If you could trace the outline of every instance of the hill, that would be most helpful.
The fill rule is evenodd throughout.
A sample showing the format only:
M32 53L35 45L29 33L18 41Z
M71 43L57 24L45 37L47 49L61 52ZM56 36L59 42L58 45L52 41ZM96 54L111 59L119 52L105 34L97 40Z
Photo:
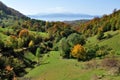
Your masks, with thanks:
M6 15L17 16L19 18L26 18L26 16L19 12L9 7L8 7L0 1L0 12L6 14Z
M109 15L105 15L101 18L95 18L92 20L86 21L64 22L56 21L58 22L51 22L39 20L32 19L28 17L27 17L15 10L8 7L1 2L0 5L0 80L12 80L17 78L22 80L32 78L35 80L37 80L33 78L38 78L38 80L44 79L53 80L90 80L88 79L94 80L98 79L107 80L111 79L115 80L119 80L120 68L120 64L119 66L120 61L119 54L120 54L119 45L119 39L120 35L119 30L119 24L120 20L118 19L120 16L120 10L116 11ZM66 16L68 15L63 15Z
M82 20L78 20L68 21L64 21L64 23L70 24L72 26L78 26L87 22L91 20L87 19L84 19Z
M76 28L77 28L77 31L81 32L87 36L92 36L98 34L99 31L108 32L106 31L114 30L112 31L119 30L120 28L119 24L120 26L120 19L119 21L120 15L120 10L114 10L114 12L109 15L102 15L104 16L100 18L98 17L97 17L91 20L84 24L81 25L80 24L78 28L78 24Z

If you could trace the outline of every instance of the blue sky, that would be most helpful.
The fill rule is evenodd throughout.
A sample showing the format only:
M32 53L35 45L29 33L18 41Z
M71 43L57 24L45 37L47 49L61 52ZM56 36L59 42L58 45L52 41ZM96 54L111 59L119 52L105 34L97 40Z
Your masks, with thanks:
M13 8L17 10L26 15L34 14L43 13L81 13L93 15L100 15L113 13L112 12L116 7L116 9L120 9L120 0L0 0L8 6Z

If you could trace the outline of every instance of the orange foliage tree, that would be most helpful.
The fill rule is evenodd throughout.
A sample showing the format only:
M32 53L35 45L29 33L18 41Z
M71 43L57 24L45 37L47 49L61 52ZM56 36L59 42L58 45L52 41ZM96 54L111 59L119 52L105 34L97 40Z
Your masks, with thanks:
M75 45L71 51L71 56L78 59L79 60L85 60L86 56L86 52L84 47L82 45L78 44L76 45Z
M27 37L29 33L30 32L26 29L24 29L20 31L19 36L20 38L25 37Z

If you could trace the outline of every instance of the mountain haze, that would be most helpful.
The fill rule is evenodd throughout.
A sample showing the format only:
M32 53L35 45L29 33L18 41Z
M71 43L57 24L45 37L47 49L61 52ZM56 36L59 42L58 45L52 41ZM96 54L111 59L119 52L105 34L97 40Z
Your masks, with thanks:
M52 13L50 14L43 14L31 15L27 15L30 17L34 19L41 19L49 21L49 20L58 21L63 21L76 20L87 19L91 19L95 17L96 16L86 14L82 14L68 13Z

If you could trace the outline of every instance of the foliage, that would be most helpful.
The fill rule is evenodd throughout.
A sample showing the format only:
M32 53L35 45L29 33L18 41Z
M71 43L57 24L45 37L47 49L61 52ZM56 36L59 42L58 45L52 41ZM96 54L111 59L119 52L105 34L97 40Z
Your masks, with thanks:
M0 41L0 49L3 48L4 48L4 43L1 39Z
M62 57L65 58L69 58L70 56L69 52L70 54L70 47L66 40L66 38L62 38L59 43L58 46L60 52Z
M86 58L86 53L85 49L82 45L78 44L76 45L75 45L71 51L71 56L77 58L79 60L85 60Z
M120 28L119 24L120 26L120 19L119 21L120 15L120 10L116 10L118 11L111 13L113 14L107 15L103 15L101 18L97 17L83 24L80 24L78 30L77 31L81 32L87 36L85 37L89 37L94 35L99 34L99 29L100 27L103 31L104 32L110 31L111 30L116 31L114 30L119 30Z
M11 57L1 57L0 60L0 79L4 80L5 79L9 79L9 80L13 79L15 75L20 76L22 72L23 74L25 72L24 69L25 66L22 61L17 58Z
M97 45L91 45L87 47L86 48L86 55L88 60L89 60L96 57L96 53L99 49L99 46Z
M103 39L104 35L105 34L101 31L100 31L97 36L98 41L99 40Z
M72 33L74 34L69 35L67 39L68 44L72 47L75 45L80 44L82 45L85 44L85 40L84 36L76 33Z
M27 29L24 29L20 31L19 34L19 38L26 37L30 34L29 33Z
M34 44L33 40L31 40L28 45L29 47L33 47L34 45Z
M111 54L112 48L108 48L110 47L103 45L105 46L94 45L90 45L86 47L86 54L87 60L91 60L90 59L98 57L101 58L105 57L107 55Z
M38 47L36 50L36 52L37 62L39 65L39 60L41 59L39 59L41 55L41 49Z

